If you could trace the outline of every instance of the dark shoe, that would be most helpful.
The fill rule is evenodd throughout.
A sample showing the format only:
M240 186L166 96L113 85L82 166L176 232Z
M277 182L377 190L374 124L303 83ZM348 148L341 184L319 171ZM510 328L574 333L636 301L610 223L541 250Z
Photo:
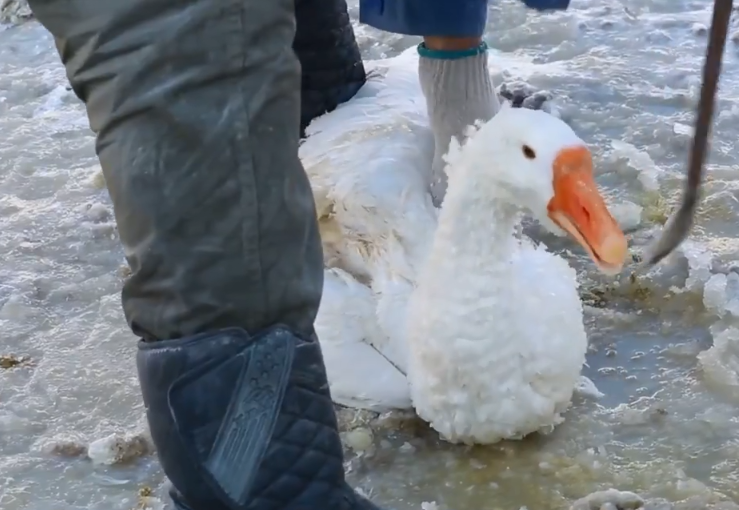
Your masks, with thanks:
M299 338L286 328L277 326L252 337L241 329L231 329L178 340L140 343L137 361L140 381L152 436L163 468L174 487L171 494L177 508L187 510L380 510L359 495L345 483L342 447L320 347L316 340Z

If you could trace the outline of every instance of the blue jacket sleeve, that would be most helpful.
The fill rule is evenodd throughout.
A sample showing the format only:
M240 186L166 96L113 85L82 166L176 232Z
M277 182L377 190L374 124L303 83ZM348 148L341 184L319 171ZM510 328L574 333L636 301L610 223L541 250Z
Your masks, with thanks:
M570 0L520 0L528 7L537 10L541 11L554 10L566 10L569 6Z
M409 35L420 36L473 37L483 35L487 19L487 0L360 0L360 22L387 32Z
M422 36L463 37L481 37L486 26L488 0L360 0L360 22L387 32L409 35ZM520 0L529 8L541 11L552 10L564 10L569 6L570 0Z

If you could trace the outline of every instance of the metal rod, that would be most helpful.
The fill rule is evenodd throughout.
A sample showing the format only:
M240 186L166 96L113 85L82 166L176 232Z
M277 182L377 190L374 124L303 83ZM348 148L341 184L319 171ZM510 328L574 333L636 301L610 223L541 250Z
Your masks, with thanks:
M647 267L654 266L677 248L688 235L693 224L696 210L698 205L709 136L711 129L718 83L721 72L722 59L733 6L733 0L715 0L706 57L703 72L703 79L690 157L684 194L680 207L668 222L659 239L647 251L648 255L644 257L643 265Z

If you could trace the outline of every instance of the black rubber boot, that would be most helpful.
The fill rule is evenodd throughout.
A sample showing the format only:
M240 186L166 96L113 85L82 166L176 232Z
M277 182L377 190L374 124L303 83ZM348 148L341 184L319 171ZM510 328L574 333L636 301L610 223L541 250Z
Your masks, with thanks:
M301 339L284 327L278 326L251 337L241 329L232 329L183 339L140 344L137 360L140 381L152 436L163 468L173 485L172 497L178 507L188 510L380 510L359 495L345 483L342 447L320 347L316 339Z
M365 83L366 77L362 59L348 13L346 0L295 0L296 33L293 48L301 63L301 138L305 129L313 119L333 110L339 105L351 99Z

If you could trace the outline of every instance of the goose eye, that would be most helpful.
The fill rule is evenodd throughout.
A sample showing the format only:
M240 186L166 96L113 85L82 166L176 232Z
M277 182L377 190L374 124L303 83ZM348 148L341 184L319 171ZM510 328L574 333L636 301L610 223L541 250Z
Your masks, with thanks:
M523 145L522 150L522 151L524 155L527 159L534 159L536 158L536 154L534 150L529 146L527 145Z

